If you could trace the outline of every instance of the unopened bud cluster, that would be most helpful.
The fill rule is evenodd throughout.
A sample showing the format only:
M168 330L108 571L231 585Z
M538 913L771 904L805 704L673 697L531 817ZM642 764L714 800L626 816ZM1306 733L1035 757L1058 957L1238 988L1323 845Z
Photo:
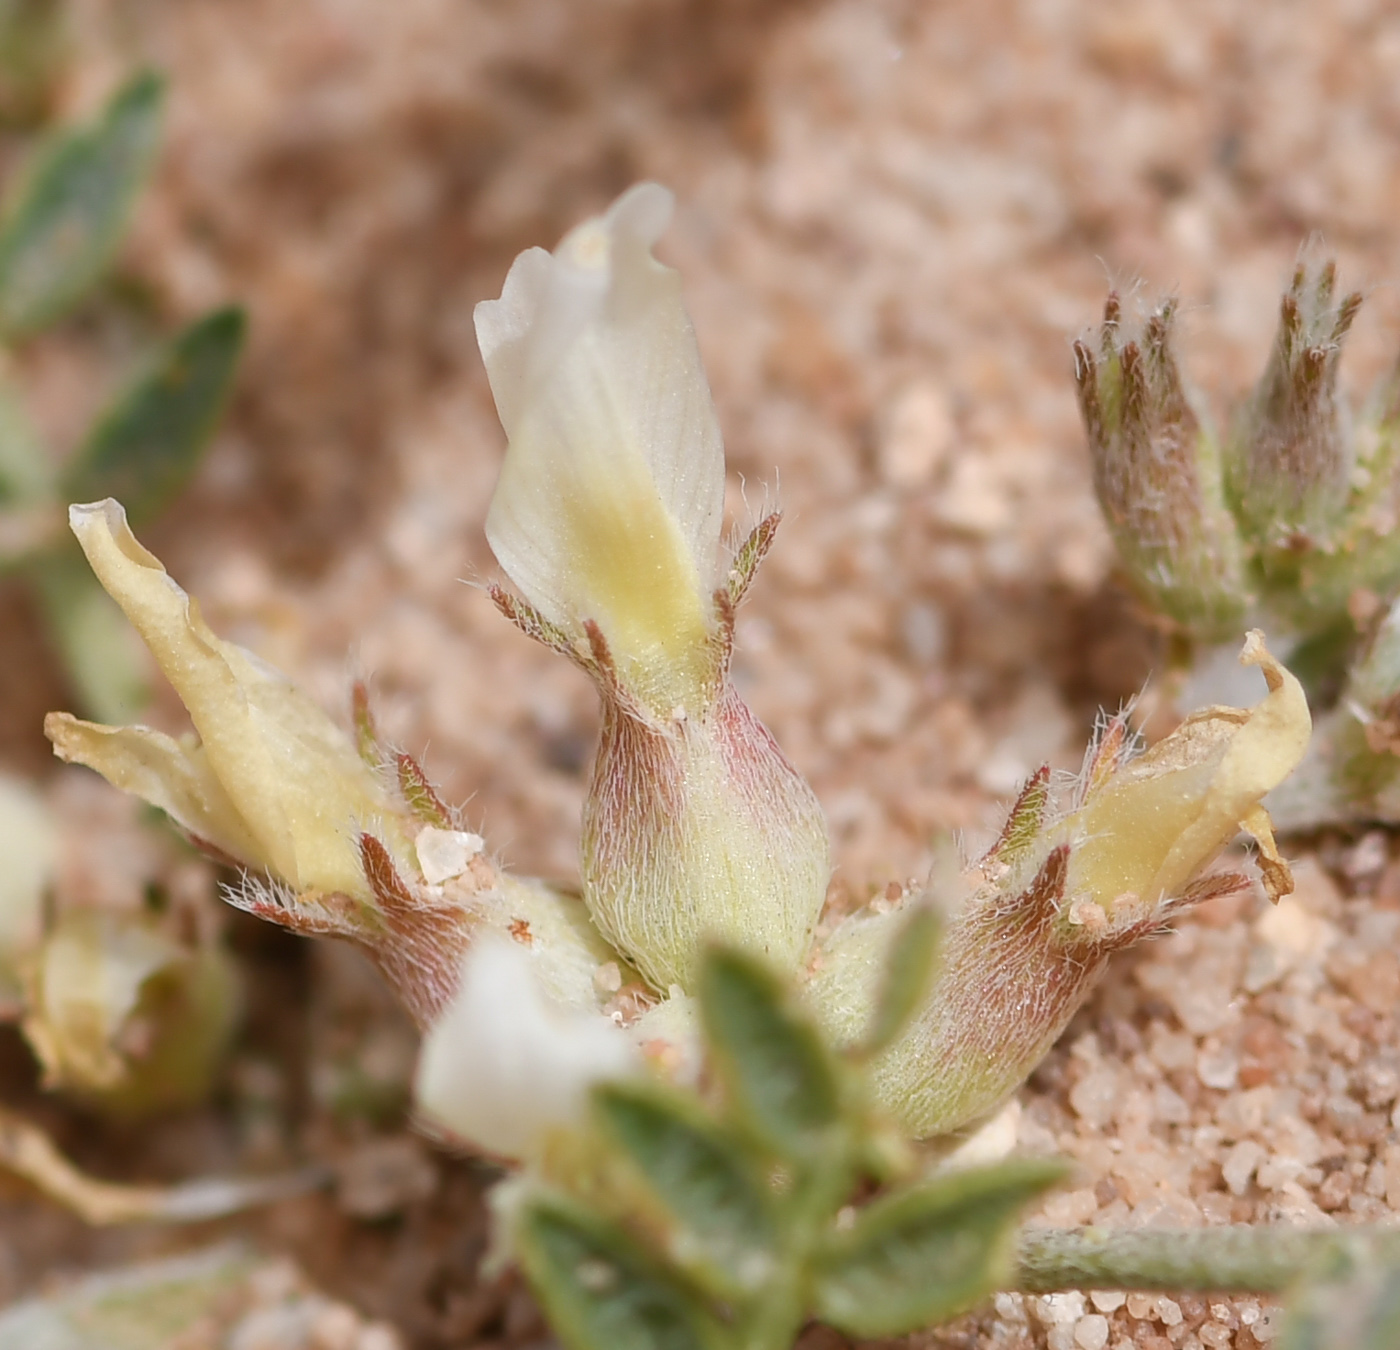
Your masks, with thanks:
M1075 373L1098 494L1126 572L1145 598L1191 637L1214 642L1237 630L1242 618L1293 634L1317 632L1346 617L1348 600L1359 587L1387 596L1400 586L1400 546L1393 540L1400 468L1395 459L1394 418L1383 399L1357 419L1336 387L1341 351L1363 299L1358 291L1338 296L1334 262L1300 262L1283 297L1272 351L1259 381L1220 434L1184 384L1173 349L1175 302L1169 299L1145 318L1127 318L1118 294L1110 294L1096 340L1075 343Z
M1245 621L1243 551L1234 522L1225 506L1219 446L1184 387L1170 343L1176 304L1168 300L1137 326L1124 323L1119 296L1110 295L1096 351L1083 341L1074 344L1075 368L1081 410L1090 441L1097 494L1119 550L1132 576L1166 615L1189 628L1222 635L1237 633Z
M1099 500L1126 574L1140 595L1178 633L1205 645L1227 640L1245 623L1269 627L1286 658L1294 659L1322 720L1314 752L1276 804L1290 828L1338 821L1398 818L1400 763L1388 731L1400 702L1400 663L1391 654L1400 572L1400 431L1394 374L1358 414L1337 388L1341 352L1362 303L1360 291L1339 292L1335 262L1307 257L1298 263L1280 303L1277 328L1263 375L1219 433L1184 384L1171 344L1175 302L1170 299L1145 318L1125 318L1120 297L1111 293L1097 338L1075 343L1075 374Z

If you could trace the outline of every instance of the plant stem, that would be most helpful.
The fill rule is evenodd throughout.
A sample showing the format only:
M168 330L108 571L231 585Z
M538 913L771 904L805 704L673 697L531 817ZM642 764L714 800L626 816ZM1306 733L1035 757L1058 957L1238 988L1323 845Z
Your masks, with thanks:
M1020 1291L1042 1293L1072 1289L1126 1289L1274 1293L1283 1292L1303 1274L1319 1270L1343 1270L1364 1257L1400 1253L1400 1232L1370 1227L1326 1230L1244 1225L1197 1229L1117 1231L1100 1228L1024 1230L1018 1248L1016 1286Z

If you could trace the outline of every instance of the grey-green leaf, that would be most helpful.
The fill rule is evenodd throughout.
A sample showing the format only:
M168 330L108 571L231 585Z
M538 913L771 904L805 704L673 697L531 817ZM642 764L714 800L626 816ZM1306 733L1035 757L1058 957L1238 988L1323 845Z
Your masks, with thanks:
M772 1263L772 1218L759 1169L747 1154L744 1142L728 1135L677 1096L641 1085L621 1084L602 1087L595 1094L595 1107L607 1132L626 1154L675 1225L674 1254L703 1278L708 1275L726 1293L753 1289L767 1277Z
M1010 1275L1018 1213L1030 1201L1065 1176L1065 1165L1049 1160L1024 1160L950 1174L896 1193L865 1208L849 1229L831 1235L817 1257L814 1274L817 1316L848 1334L865 1337L900 1335L937 1323L966 1310L999 1287Z
M0 224L0 334L12 339L29 335L51 324L82 298L107 269L123 238L134 200L149 171L159 137L164 81L155 73L142 71L116 93L94 126L56 133L10 194Z
M843 1112L839 1069L811 1023L791 1010L784 984L765 965L736 950L718 949L708 952L701 965L698 983L702 1022L716 1066L742 1123L778 1154L796 1162L809 1160L827 1143Z
M46 450L14 390L6 384L0 384L0 504L21 506L39 503L51 497L53 474Z
M858 1053L863 1057L876 1056L894 1042L907 1025L925 996L933 979L940 928L938 914L927 905L918 905L913 908L900 933L891 946L876 1008Z
M241 309L225 308L210 313L177 335L101 416L66 471L61 492L66 501L91 501L112 496L123 502L134 525L156 514L189 479L226 403L243 344L246 322Z
M1389 1246L1358 1254L1346 1270L1305 1285L1292 1297L1277 1350L1391 1350L1400 1345L1400 1244L1400 1238L1391 1235Z
M520 1217L516 1234L520 1260L535 1293L561 1343L570 1350L712 1350L717 1340L714 1319L698 1296L658 1264L623 1231L560 1201L542 1198L528 1205Z

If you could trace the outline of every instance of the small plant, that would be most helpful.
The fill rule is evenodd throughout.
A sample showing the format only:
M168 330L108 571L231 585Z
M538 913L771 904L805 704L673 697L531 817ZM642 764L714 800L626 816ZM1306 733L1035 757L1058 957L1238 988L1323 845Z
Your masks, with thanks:
M237 308L222 308L204 316L156 349L112 399L60 468L28 422L10 370L0 370L0 567L21 572L30 581L80 703L96 716L118 719L137 714L146 701L144 668L116 611L97 586L63 532L63 502L119 493L137 519L151 519L171 500L195 469L225 403L242 345L245 319ZM149 174L158 142L164 91L162 79L149 72L136 75L116 92L92 125L57 131L36 151L0 206L0 342L12 349L50 329L92 295L113 262L126 231L135 199Z
M1016 1220L1020 1210L1067 1171L1052 1160L1023 1160L920 1177L912 1150L874 1112L862 1069L892 1041L926 989L936 925L932 911L921 909L905 925L880 1005L865 1037L842 1054L833 1053L772 972L749 956L719 949L702 955L698 980L700 1015L712 1078L702 1094L631 1080L594 1088L588 1127L569 1141L566 1167L550 1167L511 1196L507 1217L510 1241L562 1339L577 1350L639 1350L656 1345L788 1350L807 1317L819 1318L854 1336L898 1336L956 1315L1014 1278ZM880 1196L857 1209L854 1203L876 1185Z
M1262 673L1266 693L1252 708L1206 706L1145 751L1122 715L1104 719L1073 781L1032 774L987 853L937 870L926 888L817 932L830 870L826 826L814 794L741 699L729 675L736 612L776 534L776 515L721 549L724 451L677 276L651 253L670 217L670 194L645 183L569 234L553 254L533 248L515 260L500 298L477 307L478 337L509 445L486 534L518 593L492 586L495 606L525 634L578 665L596 685L605 714L583 819L580 892L509 875L409 756L382 746L364 688L355 688L348 734L267 663L215 634L110 498L70 507L69 522L99 582L131 620L190 712L192 737L49 714L54 750L161 808L199 848L246 870L231 902L298 932L346 938L369 951L426 1035L415 1089L421 1113L455 1142L519 1165L498 1195L502 1249L518 1255L570 1346L784 1346L811 1314L858 1334L889 1334L956 1312L994 1287L1282 1287L1335 1238L1281 1246L1270 1233L1026 1233L1010 1257L1014 1215L1060 1172L1042 1161L920 1179L908 1139L943 1150L991 1117L1034 1069L1118 950L1163 931L1194 903L1250 884L1241 872L1201 873L1241 829L1256 840L1262 884L1274 899L1293 887L1262 802L1304 758L1311 725L1303 686L1250 630L1239 659ZM1152 443L1151 417L1137 413L1123 444ZM1238 640L1243 609L1211 609ZM944 917L937 961L929 962L934 911Z
M1175 662L1190 690L1217 681L1213 650L1243 626L1259 624L1275 634L1319 715L1318 735L1300 772L1269 801L1285 828L1305 828L1331 822L1400 820L1400 741L1395 734L1400 713L1400 536L1395 529L1400 475L1400 379L1393 371L1359 413L1353 413L1336 387L1341 350L1363 300L1360 292L1338 294L1335 262L1304 254L1281 301L1279 323L1265 372L1222 431L1213 427L1201 402L1184 383L1173 348L1176 301L1168 299L1146 314L1128 314L1118 294L1111 294L1097 335L1075 343L1075 374L1099 500L1128 579L1178 640Z

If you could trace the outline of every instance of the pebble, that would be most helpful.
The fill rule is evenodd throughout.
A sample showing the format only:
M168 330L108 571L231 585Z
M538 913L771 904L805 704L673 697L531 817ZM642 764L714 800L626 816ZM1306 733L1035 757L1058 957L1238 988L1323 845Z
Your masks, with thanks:
M1123 1307L1128 1297L1124 1291L1119 1290L1105 1291L1091 1291L1089 1296L1090 1301L1097 1310L1102 1313L1111 1313Z
M1111 1067L1103 1066L1092 1070L1071 1089L1069 1100L1071 1107L1084 1122L1094 1128L1101 1129L1112 1121L1122 1090L1118 1075Z
M438 885L465 872L473 859L484 850L484 839L477 834L428 826L421 830L415 840L415 849L424 878L429 884Z
M955 427L947 396L939 386L928 380L918 380L895 395L878 447L877 455L882 481L896 488L914 488L930 482L946 458L954 442Z
M1233 1195L1243 1196L1256 1169L1266 1156L1264 1148L1254 1140L1243 1140L1236 1144L1227 1155L1222 1165L1222 1173L1227 1186Z
M1077 1321L1074 1328L1074 1341L1079 1350L1102 1350L1107 1343L1109 1334L1109 1324L1107 1318L1100 1314L1096 1313L1084 1316Z
M1239 1059L1234 1050L1227 1046L1221 1046L1217 1043L1208 1042L1196 1056L1196 1073L1202 1084L1209 1088L1220 1090L1231 1090L1237 1083L1239 1071Z

